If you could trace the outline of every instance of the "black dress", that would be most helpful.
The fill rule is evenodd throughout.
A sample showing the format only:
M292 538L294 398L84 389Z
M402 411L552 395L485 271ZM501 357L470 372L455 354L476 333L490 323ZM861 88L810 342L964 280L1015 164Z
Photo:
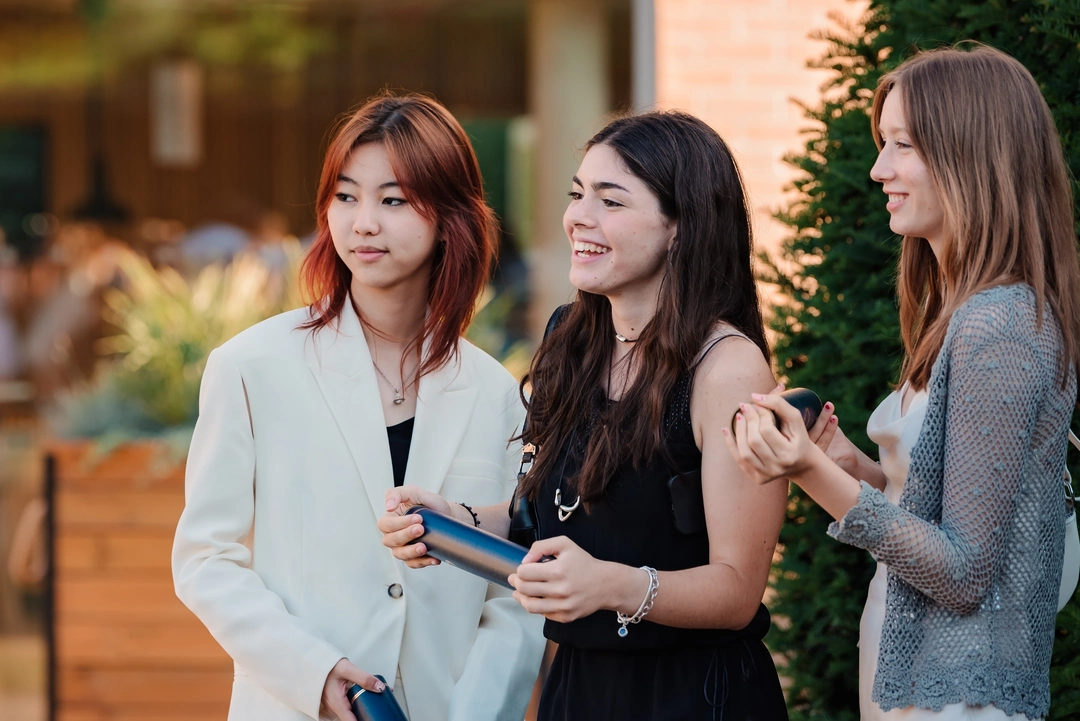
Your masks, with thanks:
M762 604L752 622L742 630L680 629L645 621L628 627L629 633L620 638L614 611L600 611L567 624L546 620L545 637L559 644L539 705L538 721L662 721L770 721L787 719L784 699L772 659L762 641L770 626L769 611ZM540 537L566 536L596 558L637 567L650 566L660 571L673 571L709 564L708 533L680 534L674 524L666 481L677 473L700 468L702 456L694 441L689 406L693 370L676 383L665 414L667 459L662 453L638 471L629 460L620 466L601 500L590 505L589 514L581 507L561 523L553 500L557 489L578 467L590 425L597 422L606 400L598 391L592 417L565 442L555 467L562 470L546 480L535 502ZM563 505L572 505L576 494L562 484Z

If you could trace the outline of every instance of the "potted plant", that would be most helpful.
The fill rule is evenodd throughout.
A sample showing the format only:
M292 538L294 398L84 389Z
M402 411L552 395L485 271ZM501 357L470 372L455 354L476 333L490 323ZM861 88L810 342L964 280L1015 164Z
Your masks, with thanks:
M107 315L118 334L104 340L101 349L111 357L93 385L63 400L53 418L57 439L48 445L47 480L51 502L52 589L51 700L57 718L225 718L232 678L231 661L196 619L175 597L171 578L170 551L174 529L183 507L183 461L195 422L201 373L210 350L261 319L299 305L293 277L300 248L295 246L286 278L278 277L254 256L242 255L227 267L208 266L190 282L170 268L157 269L136 252L122 251L118 261L122 284L106 293Z

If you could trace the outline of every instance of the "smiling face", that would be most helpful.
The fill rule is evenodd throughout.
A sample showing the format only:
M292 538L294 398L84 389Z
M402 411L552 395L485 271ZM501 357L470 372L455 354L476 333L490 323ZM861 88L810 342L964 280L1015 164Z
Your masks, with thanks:
M642 181L628 171L618 154L609 146L599 143L588 150L573 181L569 204L563 218L564 229L570 242L572 253L570 281L578 290L613 297L629 294L641 294L643 298L655 299L665 269L667 254L676 233L676 224L663 215L657 198Z
M944 211L927 166L912 143L905 119L898 84L887 95L882 106L879 130L882 140L882 147L870 174L874 181L882 183L884 192L889 196L887 207L891 215L890 230L900 235L924 238L928 241L937 257L941 258L944 241Z
M427 297L436 243L436 226L420 214L419 210L406 200L392 169L389 157L382 143L367 143L354 148L338 176L334 197L327 210L327 223L337 253L352 273L352 290L354 297L366 291L397 289Z

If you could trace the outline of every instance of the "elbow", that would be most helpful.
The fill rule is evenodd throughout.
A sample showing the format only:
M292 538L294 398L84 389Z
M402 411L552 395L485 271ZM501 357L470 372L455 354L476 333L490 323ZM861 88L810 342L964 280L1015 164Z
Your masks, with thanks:
M960 616L969 616L977 612L983 604L989 589L989 583L981 583L977 584L964 582L959 582L948 589L948 593L943 594L933 599L950 611Z
M755 598L749 596L741 600L732 608L729 617L729 624L724 624L735 630L741 630L750 625L757 615L761 602L760 597Z

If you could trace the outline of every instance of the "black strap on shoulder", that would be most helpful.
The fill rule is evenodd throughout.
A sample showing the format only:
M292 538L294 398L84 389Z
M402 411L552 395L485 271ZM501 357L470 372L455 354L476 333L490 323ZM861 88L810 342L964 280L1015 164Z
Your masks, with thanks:
M690 368L693 369L700 365L711 350L722 341L732 337L740 337L749 340L747 336L740 331L734 330L723 333L711 341L698 355Z
M518 490L535 457L536 447L529 442L523 445L519 470L517 476L519 487L515 492L507 511L511 519L510 540L527 547L538 538L538 526L534 509L526 498L519 496ZM565 304L556 309L547 322L543 338L546 339L565 318L571 309L571 304ZM529 415L527 412L520 432L524 438L528 425Z

